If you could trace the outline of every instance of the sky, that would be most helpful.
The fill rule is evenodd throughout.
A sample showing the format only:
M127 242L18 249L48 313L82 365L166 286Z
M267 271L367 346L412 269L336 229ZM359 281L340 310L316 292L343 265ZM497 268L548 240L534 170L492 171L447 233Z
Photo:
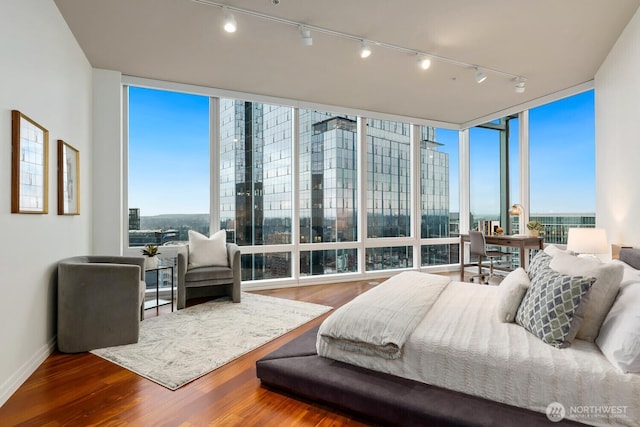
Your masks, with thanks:
M209 191L209 97L141 88L129 87L129 208L140 208L142 216L172 213L208 213L210 208ZM530 110L530 189L531 213L595 213L595 153L594 98L593 91L589 91ZM496 215L499 210L499 169L498 132L475 128L470 130L471 176L471 210L474 215ZM436 129L436 140L444 145L438 149L449 153L450 169L450 211L459 211L458 172L458 131ZM513 131L510 139L511 187L511 203L520 203L518 177L518 131ZM517 129L517 120L512 120L512 126Z
M209 97L133 87L129 87L129 208L141 208L140 216L146 216L171 213L208 213L210 209L209 183L210 179L209 126Z

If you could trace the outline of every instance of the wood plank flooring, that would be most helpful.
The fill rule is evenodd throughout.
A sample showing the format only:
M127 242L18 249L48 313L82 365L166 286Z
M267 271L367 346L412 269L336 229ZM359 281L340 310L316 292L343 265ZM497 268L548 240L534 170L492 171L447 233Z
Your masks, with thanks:
M299 400L261 387L255 371L255 361L320 323L327 314L251 352L175 391L171 391L116 365L89 353L75 354L53 353L0 409L0 426L231 426L367 426L366 422L311 402ZM261 294L339 307L370 288L369 280L335 284L289 288L255 292ZM169 306L146 310L145 317L170 312Z

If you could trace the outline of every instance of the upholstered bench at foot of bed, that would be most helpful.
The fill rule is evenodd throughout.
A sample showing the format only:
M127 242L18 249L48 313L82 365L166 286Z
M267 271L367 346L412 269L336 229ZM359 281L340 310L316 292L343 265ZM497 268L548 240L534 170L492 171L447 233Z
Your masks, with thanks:
M257 375L264 385L280 389L293 394L357 414L373 421L387 425L416 426L499 426L582 425L565 419L559 423L551 423L544 414L495 402L406 379L358 367L318 356L315 349L317 327L285 345L256 362Z

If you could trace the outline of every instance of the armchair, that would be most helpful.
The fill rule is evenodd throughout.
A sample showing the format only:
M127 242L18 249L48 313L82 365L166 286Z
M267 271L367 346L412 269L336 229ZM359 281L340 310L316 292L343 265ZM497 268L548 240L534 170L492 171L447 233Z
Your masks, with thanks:
M189 262L189 245L181 246L178 250L178 283L177 310L185 308L187 300L196 297L203 297L229 295L235 303L239 303L241 298L240 250L236 244L230 243L226 243L227 256L228 266L214 266L192 267Z
M143 257L102 256L78 256L60 261L58 265L58 293L57 338L58 347L61 352L70 353L83 352L98 348L135 343L139 337L139 323L144 315L144 298L145 290Z

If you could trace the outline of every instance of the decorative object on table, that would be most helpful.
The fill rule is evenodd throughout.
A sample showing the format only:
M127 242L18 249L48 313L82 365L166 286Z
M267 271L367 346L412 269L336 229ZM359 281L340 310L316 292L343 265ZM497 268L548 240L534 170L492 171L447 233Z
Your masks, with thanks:
M500 225L498 221L486 220L482 220L481 222L480 220L478 227L481 232L486 235L489 236L493 235L494 227L496 228Z
M11 213L44 214L48 213L48 130L38 124L17 110L12 110L12 130Z
M531 221L527 223L527 227L529 235L532 237L538 237L540 232L544 231L544 227L541 222L535 221Z
M148 270L158 268L158 259L157 255L162 254L157 250L159 250L159 246L152 244L146 244L144 249L142 249L142 252L145 257L145 269Z
M504 229L501 227L497 227L495 231L495 235L502 236L500 235L504 235Z
M99 349L91 352L170 389L174 390L306 323L329 311L331 307L327 306L242 292L242 304L235 304L227 298L211 301L161 316L145 319L140 325L140 337L137 344Z
M520 204L516 203L517 204L513 204L511 208L508 212L510 216L518 216L518 234L524 234L524 209Z
M609 252L609 248L607 239L606 230L601 228L569 228L567 242L567 250L575 253L594 257L598 254L604 254Z
M80 169L79 171L80 163L79 151L62 140L58 140L58 145L57 149L58 155L58 215L80 215Z

